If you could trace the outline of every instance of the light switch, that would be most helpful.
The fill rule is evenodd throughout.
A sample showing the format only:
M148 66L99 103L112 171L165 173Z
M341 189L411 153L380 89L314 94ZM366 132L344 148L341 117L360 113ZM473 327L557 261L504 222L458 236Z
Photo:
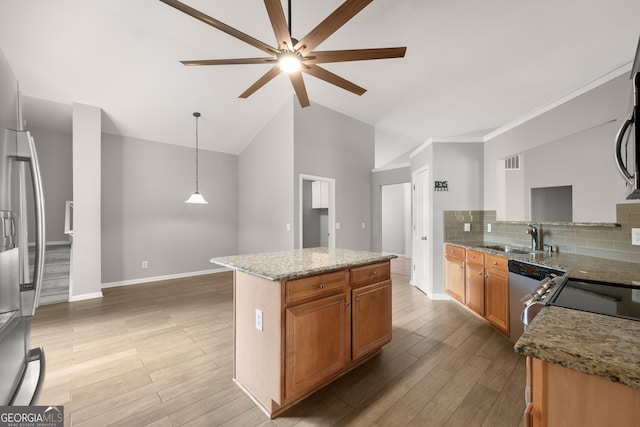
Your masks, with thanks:
M286 231L291 231L291 225L292 224L288 223L286 225Z
M632 236L631 242L632 240L632 245L635 245L640 246L640 228L632 228L631 233L631 238Z
M340 222L336 222L335 227L338 231L341 227L341 226Z
M365 222L362 222L361 225L362 229L365 229L366 227L366 226Z

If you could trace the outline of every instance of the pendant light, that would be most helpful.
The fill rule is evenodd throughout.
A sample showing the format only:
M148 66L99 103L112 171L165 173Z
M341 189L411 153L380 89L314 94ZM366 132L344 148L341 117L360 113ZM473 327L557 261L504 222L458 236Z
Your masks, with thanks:
M196 165L195 169L196 173L195 177L196 190L189 198L185 203L199 204L209 204L199 192L198 183L198 118L202 115L198 112L194 112L193 115L196 119Z

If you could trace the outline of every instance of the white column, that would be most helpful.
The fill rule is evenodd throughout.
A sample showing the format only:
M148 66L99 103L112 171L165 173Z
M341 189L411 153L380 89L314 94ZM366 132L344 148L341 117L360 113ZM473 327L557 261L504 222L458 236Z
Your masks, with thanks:
M73 103L73 198L74 204L72 258L70 294L70 301L102 297L101 266L101 108L82 104Z

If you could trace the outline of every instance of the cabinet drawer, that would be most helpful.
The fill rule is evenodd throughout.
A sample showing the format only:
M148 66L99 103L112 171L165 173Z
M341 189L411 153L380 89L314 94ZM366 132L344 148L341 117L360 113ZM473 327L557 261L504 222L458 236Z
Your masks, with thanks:
M484 253L479 251L473 250L467 250L466 253L466 259L467 263L480 265L484 265Z
M328 295L344 288L347 284L347 271L344 270L336 272L313 276L287 281L285 287L285 301L287 304L297 302Z
M351 284L355 286L363 285L388 280L390 277L390 261L368 265L351 269Z
M508 271L508 258L503 257L489 254L486 254L485 257L486 261L485 266L490 269L502 270L506 272Z
M445 245L445 252L448 256L461 259L464 260L465 258L465 249L457 246L449 245Z

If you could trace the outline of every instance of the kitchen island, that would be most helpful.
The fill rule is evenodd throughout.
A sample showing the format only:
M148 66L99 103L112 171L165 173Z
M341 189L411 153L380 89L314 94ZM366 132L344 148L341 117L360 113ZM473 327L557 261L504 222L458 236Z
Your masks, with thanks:
M310 248L295 250L214 258L210 262L234 269L234 380L251 399L272 419L301 400L370 358L391 340L391 293L390 260L396 256L369 252L324 248Z

